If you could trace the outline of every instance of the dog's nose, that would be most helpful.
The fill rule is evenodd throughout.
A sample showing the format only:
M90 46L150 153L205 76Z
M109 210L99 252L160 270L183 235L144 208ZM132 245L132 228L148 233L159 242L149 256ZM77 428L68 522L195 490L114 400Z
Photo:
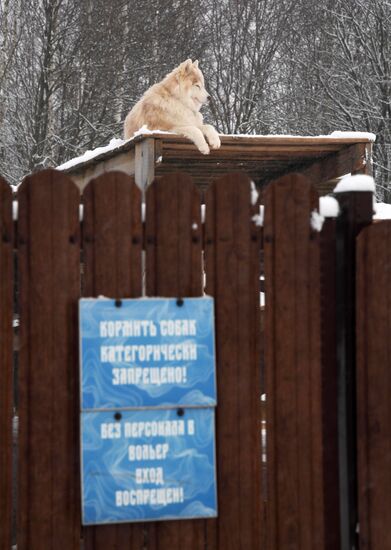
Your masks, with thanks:
M212 99L211 98L210 94L207 94L207 98L206 98L208 102Z

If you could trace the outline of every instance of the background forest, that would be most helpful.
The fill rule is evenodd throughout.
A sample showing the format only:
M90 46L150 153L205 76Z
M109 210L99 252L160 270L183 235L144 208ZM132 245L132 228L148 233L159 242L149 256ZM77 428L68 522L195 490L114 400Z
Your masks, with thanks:
M122 122L127 112L146 89L186 58L199 59L213 100L204 116L223 133L283 133L307 135L327 134L335 130L374 132L376 136L374 166L379 199L391 202L391 0L383 0L178 0L0 0L0 173L13 185L27 173L41 167L54 166L87 150L106 144L114 137L122 137Z

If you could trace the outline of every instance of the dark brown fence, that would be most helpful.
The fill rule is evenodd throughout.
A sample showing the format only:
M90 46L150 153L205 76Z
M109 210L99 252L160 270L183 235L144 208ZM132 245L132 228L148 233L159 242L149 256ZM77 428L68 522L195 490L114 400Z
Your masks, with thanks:
M0 282L0 548L9 550L11 538L12 504L12 427L13 405L13 368L12 364L13 344L12 324L13 310L13 233L12 210L12 196L11 189L5 181L0 178L0 222L1 226L0 241L0 267L1 271Z
M360 544L360 550L391 549L391 535L390 531L391 515L391 357L391 221L385 221L371 226L362 231L357 241L357 338L358 404L358 465L359 477L358 481Z
M391 548L388 532L391 487L390 400L389 299L391 232L389 222L371 225L360 234L356 259L356 234L372 221L367 207L372 197L346 194L340 201L342 213L338 220L327 218L320 233L310 222L318 207L318 195L303 176L291 175L269 185L264 195L265 217L263 228L257 225L259 208L246 175L230 174L212 183L203 198L189 177L179 173L156 180L145 193L146 219L142 220L142 194L131 178L121 173L107 173L90 182L81 198L72 181L57 171L47 170L27 178L15 194L20 209L15 233L12 218L12 193L5 181L0 181L0 306L0 514L0 549L9 550L16 541L19 550L232 550L350 550L359 520L361 549ZM205 292L215 297L215 318L218 401L216 423L218 518L109 525L82 528L80 518L78 343L77 300L82 296L139 297L144 295L173 297L200 296ZM17 406L13 403L13 265L17 265L17 306L20 317ZM264 268L266 291L265 332L261 336L260 277ZM12 465L12 414L19 418L17 461ZM266 392L267 448L262 447L261 394ZM16 528L12 529L12 489L16 472L18 489ZM346 460L358 447L358 465ZM349 309L342 316L336 297ZM355 274L357 270L358 302L355 306ZM206 218L201 220L201 202L205 203ZM357 363L354 325L357 319ZM80 202L84 209L83 222L79 218ZM266 450L266 469L261 459Z

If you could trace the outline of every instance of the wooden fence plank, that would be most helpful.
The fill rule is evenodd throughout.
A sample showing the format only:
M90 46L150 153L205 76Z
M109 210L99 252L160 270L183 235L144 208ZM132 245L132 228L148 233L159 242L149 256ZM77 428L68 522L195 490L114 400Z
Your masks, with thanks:
M264 239L266 298L265 340L266 356L267 461L268 477L268 549L283 548L287 550L308 550L324 548L323 457L321 395L319 234L311 230L310 221L312 211L317 207L318 198L314 189L301 175L288 175L266 188Z
M80 287L79 262L79 192L71 180L54 170L45 170L26 179L19 190L18 246L20 277L20 306L19 451L18 550L52 549L61 546L70 550L79 549L80 537L78 450L78 387L77 302Z
M340 546L339 493L338 446L338 425L337 412L338 408L337 399L338 394L337 349L337 335L336 331L337 319L336 288L336 218L326 218L324 222L320 236L320 272L321 294L321 349L322 371L322 422L323 438L326 443L323 447L324 466L323 470L324 482L323 488L324 492L324 509L328 527L324 532L326 550L338 550Z
M0 519L0 547L8 550L11 546L12 483L12 426L13 404L13 376L12 372L13 344L12 324L13 310L13 232L12 209L12 190L8 183L0 177L0 262L1 266L0 287L0 332L1 336L0 343Z
M141 255L142 245L141 193L132 178L120 172L108 172L91 181L84 190L83 198L84 206L83 239L84 273L83 295L87 297L96 297L101 294L109 297L130 298L140 297L142 291ZM116 524L88 527L84 527L85 550L144 550L148 529L142 524Z
M179 297L202 296L201 240L202 232L200 214L200 194L190 178L183 174L171 174L156 181L147 189L146 198L146 289L148 296ZM205 547L204 530L205 532L205 520L155 522L155 547L151 539L148 549L157 548L161 550L198 550Z
M232 549L262 548L261 446L260 319L259 293L260 289L260 232L252 220L256 206L251 204L251 187L249 178L240 174L232 174L215 181L206 192L206 204L205 246L207 293L215 297L218 399L217 416L217 454L219 513L218 519L208 523L207 548Z
M391 490L391 405L390 397L391 387L391 298L390 294L391 278L391 222L387 221L372 225L362 231L357 240L357 383L358 435L358 488L359 530L360 550L373 550L391 548L391 509L389 505Z
M339 473L341 550L349 550L358 546L358 535L357 526L358 520L357 497L357 441L356 356L356 237L364 227L372 223L373 209L373 193L369 191L344 191L336 194L340 211L336 225L336 265L337 269L336 286L337 321L336 325L337 337L338 399L338 431Z
M193 185L191 178L183 174L171 174L162 178L147 189L147 197L146 238L147 268L146 282L148 295L169 297L182 296L202 296L202 276L201 263L202 231L200 215L200 197L198 189Z

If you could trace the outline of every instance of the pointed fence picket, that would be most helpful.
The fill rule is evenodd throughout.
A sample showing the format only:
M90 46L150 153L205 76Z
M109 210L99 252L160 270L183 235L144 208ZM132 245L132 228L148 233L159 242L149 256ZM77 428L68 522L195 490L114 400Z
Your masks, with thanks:
M142 248L141 193L133 179L120 172L110 172L90 181L83 194L84 213L83 218L83 296L88 297L104 296L118 298L133 298L141 296L142 288L141 254ZM133 548L144 548L145 534L144 524L118 524L84 527L83 532L85 550L129 550Z
M260 231L252 219L258 209L251 199L251 182L247 176L240 174L231 174L212 183L206 194L205 249L206 293L215 297L218 397L217 420L217 462L219 501L219 518L209 523L207 534L210 548L246 548L261 549L264 532L261 490L261 435L260 310L259 303L260 281Z
M267 529L268 549L283 548L307 550L324 548L325 521L323 503L323 471L322 448L324 443L322 435L320 306L320 258L319 233L312 229L310 223L312 212L318 208L318 198L315 189L303 177L294 175L283 178L269 187L265 193L265 215L264 240L266 295L265 343L267 423L268 520Z
M145 237L146 259L146 296L185 297L202 296L202 273L201 202L200 194L190 177L179 174L175 174L156 181L146 190L146 214ZM206 520L197 519L154 523L154 543L148 545L147 549L163 548L196 550L205 546L204 532Z
M80 234L79 229L79 193L71 180L52 169L27 177L18 191L19 209L17 240L19 271L20 323L19 388L18 531L17 545L19 550L31 550L54 547L56 541L60 541L64 548L76 548L80 538L79 504L80 500L78 462L78 403L77 304L80 286L79 263Z

